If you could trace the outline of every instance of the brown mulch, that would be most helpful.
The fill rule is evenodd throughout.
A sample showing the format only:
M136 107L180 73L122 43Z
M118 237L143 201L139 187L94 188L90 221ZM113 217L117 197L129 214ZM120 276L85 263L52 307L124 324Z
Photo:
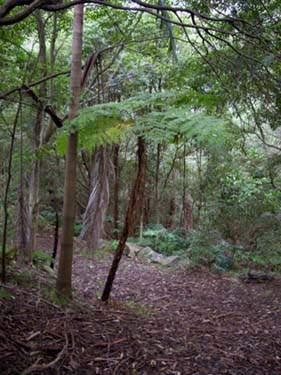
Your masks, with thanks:
M83 252L76 252L73 275L75 302L63 308L52 302L47 296L52 294L53 279L34 269L30 278L24 273L12 278L4 289L11 293L12 299L0 298L0 374L25 374L34 373L46 375L58 374L145 375L281 375L281 282L278 278L271 282L246 284L235 278L204 273L164 269L125 257L121 262L109 305L105 305L98 300L110 265L111 255L93 255Z

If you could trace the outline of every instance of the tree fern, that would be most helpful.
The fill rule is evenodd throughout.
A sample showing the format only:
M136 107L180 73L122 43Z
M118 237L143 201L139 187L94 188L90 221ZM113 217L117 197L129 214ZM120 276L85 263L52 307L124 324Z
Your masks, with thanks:
M101 145L112 143L117 143L127 134L128 130L133 131L138 136L144 136L148 142L160 143L164 141L167 142L184 141L189 139L193 139L202 144L211 145L221 144L225 142L231 142L237 129L234 131L234 126L229 119L210 115L211 108L215 108L216 98L210 96L208 100L208 105L205 107L206 99L202 100L201 94L195 95L192 89L185 91L169 91L162 93L156 93L152 94L144 93L126 100L120 103L111 103L98 105L83 109L78 117L69 122L57 141L59 151L64 152L66 144L66 132L79 130L79 146L89 150Z

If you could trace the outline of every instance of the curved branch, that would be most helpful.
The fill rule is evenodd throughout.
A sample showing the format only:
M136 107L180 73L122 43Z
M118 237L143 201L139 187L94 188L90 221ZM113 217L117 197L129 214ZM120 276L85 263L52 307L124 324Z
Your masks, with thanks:
M158 12L158 10L164 10L176 12L178 11L185 12L191 15L193 14L199 18L215 22L233 23L234 19L226 17L222 18L215 18L203 15L188 8L184 8L152 5L141 1L131 0L138 5L138 7L126 6L114 4L101 0L75 0L64 3L57 2L57 4L49 0L36 0L24 2L30 5L14 16L10 17L0 17L0 26L11 25L21 21L27 17L39 8L48 11L58 11L66 9L78 4L97 4L121 10L140 12L144 12L152 15L165 21L179 26L183 26L196 29L208 30L225 34L235 36L235 33L226 30L222 28L218 28L211 26L196 26L192 24L183 24L174 20L165 17ZM19 0L17 1L13 1L13 8L23 3ZM0 13L6 14L7 12L3 8L4 6L0 8ZM238 19L236 20L242 23L242 20Z
M30 3L28 7L26 7L21 11L20 11L14 16L10 17L6 17L2 15L1 14L3 11L4 15L7 14L7 10L2 8L1 6L0 10L0 26L6 26L10 25L15 24L23 20L33 13L36 9L40 8L45 1L46 3L46 0L36 0ZM12 9L19 5L20 4L15 4ZM22 3L22 1L17 1L17 3Z

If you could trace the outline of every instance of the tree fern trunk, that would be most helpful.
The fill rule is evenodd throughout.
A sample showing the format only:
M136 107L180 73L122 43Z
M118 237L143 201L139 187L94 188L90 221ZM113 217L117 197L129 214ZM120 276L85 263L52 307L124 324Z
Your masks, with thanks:
M128 235L131 228L134 224L137 211L138 207L140 207L140 202L142 202L144 193L146 160L146 148L145 143L143 138L139 137L138 142L138 171L134 186L132 191L123 229L120 238L115 254L108 276L102 297L102 301L107 301L109 298L116 273L118 269L119 263L122 257Z

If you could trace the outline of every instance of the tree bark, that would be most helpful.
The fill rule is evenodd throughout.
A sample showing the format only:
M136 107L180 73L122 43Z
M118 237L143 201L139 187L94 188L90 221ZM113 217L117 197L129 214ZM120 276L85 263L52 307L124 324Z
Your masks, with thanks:
M39 207L39 187L42 162L36 154L40 147L41 143L41 135L44 119L44 110L45 106L44 99L47 94L47 86L45 81L39 86L39 96L41 99L37 106L37 111L35 123L33 129L33 137L32 141L33 155L34 160L32 161L31 174L29 179L28 190L28 228L26 228L27 234L27 249L28 253L27 255L29 263L32 261L32 254L36 245L36 234L38 225ZM47 75L47 60L46 47L45 24L42 18L40 10L35 12L35 16L39 38L39 56L38 60L39 64L39 71L43 77Z
M77 132L69 135L67 147L65 172L64 189L63 218L62 234L58 273L56 287L58 293L66 297L70 298L72 293L72 270L73 248L73 241L75 214L76 184L76 175L77 153L78 136ZM73 35L72 50L71 84L72 98L69 115L70 120L74 118L78 112L81 87L81 71L82 49L83 25L83 5L76 5L74 8Z
M177 206L176 187L175 189L176 183L176 174L175 169L172 173L172 177L173 185L172 195L169 201L169 210L168 215L167 228L174 229L175 229L176 225L176 216Z
M161 146L160 144L157 144L157 153L156 164L155 183L155 221L158 226L160 223L160 213L159 208L160 203L159 190L159 180L160 164Z
M98 242L102 235L103 226L105 217L109 202L109 180L108 182L109 169L108 156L105 147L101 147L95 151L94 163L91 175L91 191L83 219L83 228L79 238L87 241L90 249L94 251L98 249Z
M16 114L11 134L11 139L8 159L7 178L5 190L4 195L3 205L4 213L4 217L2 237L2 283L4 284L6 281L6 246L7 238L8 220L9 216L8 209L9 201L8 203L9 195L9 191L12 174L13 151L14 149L15 137L16 129L21 108L21 101L20 99Z
M134 224L137 216L137 211L143 198L145 186L146 153L146 146L143 138L139 137L138 140L138 171L134 186L132 190L124 225L117 248L115 254L108 276L102 296L102 301L106 301L109 299L112 287L119 264L122 257L125 246L130 230Z
M191 198L187 193L186 178L186 146L184 143L183 167L183 184L182 205L182 227L186 229L188 232L193 226L193 206Z
M202 153L202 148L200 147L196 154L197 169L199 184L198 192L197 209L197 223L198 227L200 225L201 215L201 211L203 207L203 198L204 188L202 176L202 157L203 151Z
M120 185L119 164L119 155L120 145L116 144L114 147L113 163L114 167L114 194L113 192L114 198L114 211L113 215L114 223L114 238L117 240L119 237L119 191Z
M53 25L51 41L50 46L50 74L54 74L55 73L56 51L56 42L58 35L58 16L56 12L53 16ZM51 116L49 119L48 126L44 129L43 130L41 139L42 139L41 143L44 144L48 143L51 137L54 133L56 129L56 125L55 125L53 120ZM55 92L55 85L54 83L55 81L53 77L51 80L50 78L49 96L52 108L56 111Z
M54 239L52 255L52 260L50 264L50 266L53 270L54 267L57 254L58 243L59 237L59 214L57 210L55 212L55 222L54 235Z
M145 143L142 137L138 137L138 150L137 152L138 156L138 167L142 172L142 180L140 184L138 195L138 198L136 202L135 210L136 214L131 216L131 217L128 235L130 237L136 237L137 222L142 223L143 218L140 217L143 216L144 205L145 191L145 187L146 155L143 159L139 157L140 150L142 146L142 141L145 149L146 148ZM141 166L139 163L142 163Z

